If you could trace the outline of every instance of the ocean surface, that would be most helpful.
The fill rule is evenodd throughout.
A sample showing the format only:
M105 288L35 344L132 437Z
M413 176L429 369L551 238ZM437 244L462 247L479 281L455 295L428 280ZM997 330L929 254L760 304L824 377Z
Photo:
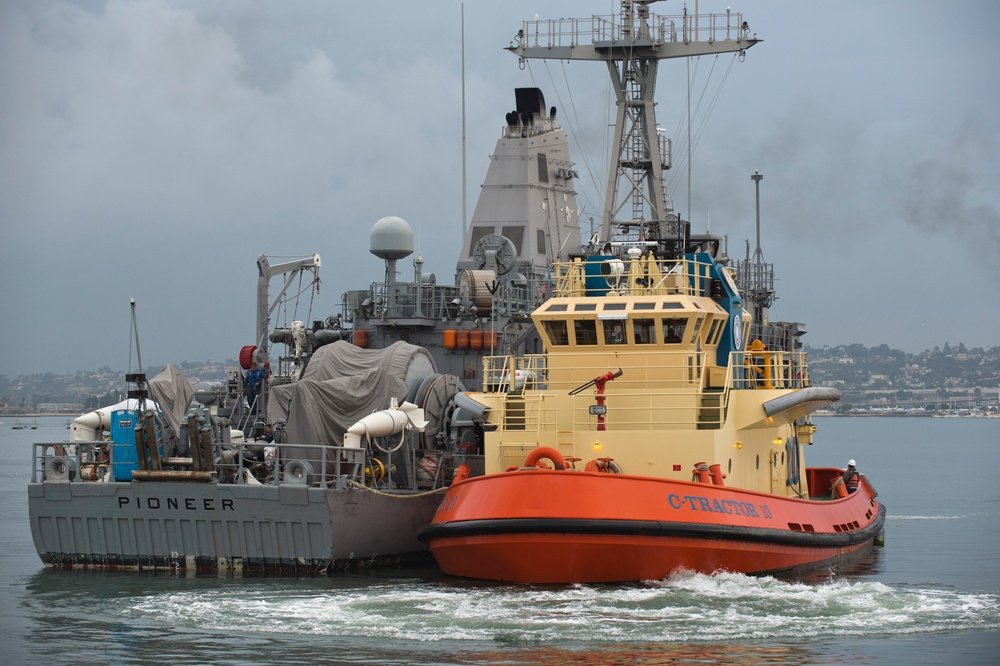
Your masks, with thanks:
M681 573L664 580L622 585L516 586L465 581L446 577L431 565L309 578L266 578L45 570L34 549L27 519L27 492L32 442L65 440L67 418L37 419L38 430L12 430L13 418L0 423L0 656L5 664L246 664L998 664L1000 656L1000 419L815 418L820 433L804 453L809 466L844 466L851 457L872 480L888 510L885 548L876 549L871 560L842 575L820 574L808 580L723 574L710 576Z

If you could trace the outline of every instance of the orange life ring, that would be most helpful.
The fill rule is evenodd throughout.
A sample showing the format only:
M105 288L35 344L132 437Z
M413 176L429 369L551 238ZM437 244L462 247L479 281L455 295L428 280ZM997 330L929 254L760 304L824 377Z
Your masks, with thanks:
M528 454L524 462L524 467L534 467L541 459L548 459L553 463L556 470L566 470L565 460L562 455L556 450L550 447L543 446L535 449Z

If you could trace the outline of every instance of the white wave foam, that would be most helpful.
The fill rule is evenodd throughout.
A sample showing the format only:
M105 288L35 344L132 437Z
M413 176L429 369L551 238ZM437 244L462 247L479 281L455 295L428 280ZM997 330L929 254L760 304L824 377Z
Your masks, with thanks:
M663 581L624 586L582 585L554 588L452 584L410 580L318 592L254 586L151 596L137 599L126 609L129 617L183 626L231 631L339 636L369 636L408 641L495 641L518 644L592 640L597 626L604 641L625 643L838 636L860 636L966 630L994 630L1000 628L1000 596L931 589L899 589L877 582L836 579L819 585L724 573L711 576L680 572Z
M989 518L991 514L980 512L975 513L946 515L916 515L912 516L902 515L890 515L885 519L890 522L892 521L913 520L955 520Z

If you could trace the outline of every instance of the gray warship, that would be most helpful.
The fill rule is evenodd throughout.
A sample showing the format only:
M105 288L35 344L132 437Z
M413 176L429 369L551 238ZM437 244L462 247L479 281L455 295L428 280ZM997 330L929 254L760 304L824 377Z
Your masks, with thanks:
M538 345L528 314L546 297L553 263L581 250L567 137L538 89L517 89L514 110L507 113L458 262L455 285L443 285L415 259L413 281L397 281L397 263L413 253L413 232L403 219L391 216L378 220L370 234L370 251L385 263L385 279L343 295L339 313L274 327L275 314L319 284L320 256L312 255L278 263L265 256L258 257L258 311L255 343L240 348L240 366L226 381L192 384L172 365L153 377L130 373L128 399L77 418L70 427L70 441L35 443L28 495L32 536L41 560L51 567L297 573L390 563L427 554L414 533L431 518L454 471L464 464L472 474L482 473L481 432L475 418L456 404L465 388L479 388L483 356ZM247 398L245 372L252 362L270 370L257 395Z
M515 89L515 109L506 112L481 192L458 256L453 284L439 284L418 255L412 260L413 280L399 279L399 262L413 256L413 233L404 219L388 215L371 229L369 250L384 263L384 279L344 293L337 313L313 318L311 306L319 286L319 254L274 263L266 254L258 258L256 338L240 349L239 364L223 382L190 382L170 364L154 377L129 373L127 400L79 417L71 426L69 442L35 442L28 490L31 533L41 561L55 568L154 569L194 572L320 573L353 566L369 566L428 556L416 532L432 518L446 488L454 479L483 473L483 412L465 393L483 389L484 358L500 356L511 359L505 381L515 392L526 379L516 359L542 350L530 316L554 289L554 263L586 260L588 280L608 287L615 258L639 251L667 258L700 248L721 254L720 237L696 234L667 204L662 175L670 166L669 144L657 131L652 109L658 60L743 51L756 43L738 14L666 17L650 14L647 1L622 0L622 13L585 22L526 21L507 50L520 57L605 61L619 105L602 229L583 242L574 183L578 176L556 111L537 88ZM773 272L761 257L759 251L734 267L755 322L767 322L766 309L773 298ZM776 348L795 348L804 329L798 323L772 322L753 334L773 340ZM298 312L301 301L310 302L307 316L276 325L278 312ZM259 387L246 385L251 363L264 370Z

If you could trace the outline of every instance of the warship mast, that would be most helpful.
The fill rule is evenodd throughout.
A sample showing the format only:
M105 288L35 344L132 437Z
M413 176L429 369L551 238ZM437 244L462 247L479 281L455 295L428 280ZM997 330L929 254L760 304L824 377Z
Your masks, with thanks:
M567 19L526 21L507 50L519 56L522 64L529 59L549 59L603 61L607 64L617 102L617 113L613 146L616 152L608 176L601 234L602 240L611 240L613 235L630 239L676 239L682 252L688 235L678 216L669 209L663 182L664 171L670 168L670 140L658 133L653 107L659 60L744 51L760 41L739 13L712 14L701 16L689 14L686 7L680 16L659 16L649 12L649 5L657 0L622 0L619 16L594 16L589 19Z

